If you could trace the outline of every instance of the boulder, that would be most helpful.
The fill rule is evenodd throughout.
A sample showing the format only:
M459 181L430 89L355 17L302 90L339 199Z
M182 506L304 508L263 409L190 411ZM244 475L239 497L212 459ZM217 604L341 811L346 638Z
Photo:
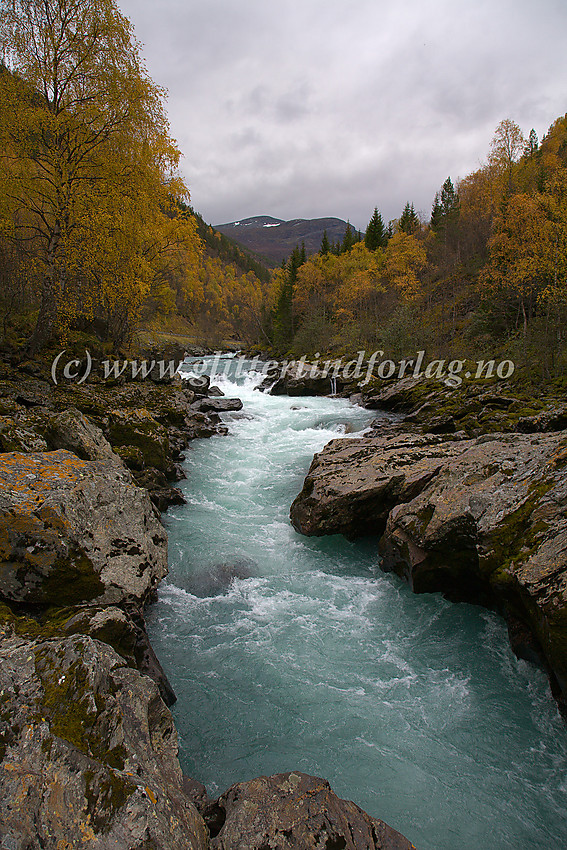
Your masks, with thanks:
M215 413L221 413L241 410L244 407L242 401L238 398L226 398L215 397L211 398L207 397L195 401L192 406L195 410L206 413L214 412Z
M110 412L108 431L110 443L114 446L124 446L137 448L142 454L146 466L153 467L163 472L167 472L172 464L169 455L169 443L167 431L146 409L142 409L114 410Z
M195 396L206 396L210 386L210 376L206 375L202 375L200 376L190 376L183 379L183 385L187 391L195 394Z
M241 557L211 565L198 572L186 577L182 582L183 589L195 596L205 598L224 593L236 579L246 579L257 574L257 565L250 559Z
M58 413L47 413L44 433L50 449L65 449L85 460L99 460L113 466L122 465L118 456L114 453L110 444L104 436L102 431L77 409L70 408Z
M213 421L209 415L195 410L187 421L184 431L187 440L199 438L207 438L218 434L227 435L228 429L224 426L219 426Z
M111 466L105 461L86 461L65 450L29 454L9 453L0 454L0 589L4 598L15 601L46 605L71 605L80 602L115 604L128 598L142 603L148 601L167 572L167 537L145 491L135 485L129 472L122 466Z
M302 491L293 502L290 513L292 524L297 531L308 536L341 533L350 538L367 535L380 535L384 531L390 510L400 502L409 501L437 474L444 461L453 457L457 449L456 443L445 441L442 436L402 434L381 438L336 439L327 444L321 453L315 455L305 480Z
M126 604L126 610L113 606L81 606L77 608L50 611L46 620L48 624L56 624L63 634L67 635L80 634L87 635L111 646L132 667L151 678L157 684L161 697L169 707L177 700L173 689L152 647L147 634L143 613L137 605Z
M170 485L164 474L154 468L150 468L140 471L134 472L134 477L137 484L147 490L152 502L160 512L165 512L171 505L184 505L186 501L181 490Z
M253 780L234 785L204 812L212 837L211 850L310 850L415 850L414 845L384 822L370 816L352 802L340 799L333 793L328 782L322 779L297 772L290 772L267 777L263 776Z
M332 381L332 375L312 364L293 361L286 366L281 375L272 385L270 391L271 395L306 396L320 396L329 395L342 389L344 383L336 377L334 385ZM267 385L265 381L260 385L260 389L265 389Z
M4 848L44 848L48 850L85 846L97 850L166 847L170 850L207 850L208 836L204 821L183 791L183 777L177 757L177 738L171 714L164 704L153 681L132 668L109 646L80 634L69 638L31 641L18 636L10 628L0 627L0 845Z

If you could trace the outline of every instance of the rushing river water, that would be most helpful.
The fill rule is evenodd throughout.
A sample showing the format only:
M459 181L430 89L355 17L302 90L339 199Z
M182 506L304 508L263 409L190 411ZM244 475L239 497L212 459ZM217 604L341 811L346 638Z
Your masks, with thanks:
M224 377L215 381L227 395L243 398L243 413L225 416L231 435L193 442L186 458L185 505L171 509L165 517L170 542L170 572L147 619L151 640L179 698L173 709L180 738L180 756L185 772L205 783L213 797L235 782L294 769L327 778L338 796L346 797L405 834L421 850L538 850L567 847L567 735L542 672L512 656L502 619L480 607L450 603L438 595L413 595L398 578L378 571L376 542L351 543L339 536L309 539L296 533L289 524L289 505L300 489L313 455L332 438L364 429L374 415L341 399L271 397L253 389L261 377L247 373L236 384Z

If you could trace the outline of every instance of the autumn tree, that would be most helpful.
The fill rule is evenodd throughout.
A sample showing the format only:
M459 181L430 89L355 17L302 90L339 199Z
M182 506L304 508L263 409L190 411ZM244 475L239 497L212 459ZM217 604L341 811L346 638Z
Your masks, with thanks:
M164 209L172 195L183 197L187 191L175 172L180 154L169 136L163 105L164 92L147 77L129 21L120 13L114 0L0 0L0 32L4 61L10 72L0 75L0 181L11 206L14 238L31 250L40 266L41 300L38 322L29 346L33 352L47 343L78 313L91 314L96 301L123 301L124 309L135 308L150 290L155 275L144 238L164 225ZM185 236L190 240L195 227L185 222Z
M508 196L512 193L513 183L513 174L514 166L525 149L526 141L519 126L510 119L504 119L497 127L492 141L488 161L490 166L503 175Z
M420 292L420 276L426 265L426 251L422 244L412 235L401 230L389 240L385 253L385 261L384 272L389 282L395 286L406 301L410 301L416 298Z
M552 234L551 224L541 197L522 194L513 194L497 220L494 234L489 241L489 261L481 274L481 283L491 292L491 296L507 294L515 299L517 306L517 315L521 319L524 339L527 335L528 323L536 310L538 295L545 289L547 281L551 278L553 265Z

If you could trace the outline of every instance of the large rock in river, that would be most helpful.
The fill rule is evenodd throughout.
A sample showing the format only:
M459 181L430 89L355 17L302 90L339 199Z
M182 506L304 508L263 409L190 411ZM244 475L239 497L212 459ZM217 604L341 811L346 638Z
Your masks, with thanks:
M19 602L61 606L87 602L115 604L127 599L141 603L147 602L167 572L167 537L145 491L135 485L129 472L120 464L111 466L105 460L86 461L65 450L27 454L5 453L0 455L0 593L6 599Z
M365 534L381 535L382 569L392 570L407 579L415 592L440 591L455 599L497 606L506 616L515 650L528 658L539 653L552 675L552 685L564 708L567 702L567 439L561 434L527 435L517 434L488 435L471 440L452 440L430 435L406 435L366 440L335 440L313 459L303 490L292 505L291 516L295 528L305 534L347 533L350 537Z
M287 395L292 397L301 396L317 396L330 395L342 389L344 382L337 378L332 382L333 370L328 371L313 364L293 361L286 365L281 375L270 388L270 395Z
M419 436L404 434L376 440L363 439L334 439L319 453L315 455L304 483L303 489L291 506L291 519L295 529L306 535L317 535L341 533L348 537L382 534L390 511L397 503L409 501L437 474L443 463L455 454L456 444L434 435Z
M264 776L232 786L216 803L218 831L210 821L212 838L211 846L217 850L332 850L414 850L414 845L384 822L371 817L352 802L340 799L334 794L326 780L296 772L291 772L268 777Z

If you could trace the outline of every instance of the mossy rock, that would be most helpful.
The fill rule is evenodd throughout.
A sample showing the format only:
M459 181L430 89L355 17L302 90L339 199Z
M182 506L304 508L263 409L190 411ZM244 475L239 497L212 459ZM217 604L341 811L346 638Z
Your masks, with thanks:
M125 446L139 450L147 467L153 467L164 472L168 470L171 465L169 454L169 441L166 429L159 423L154 418L146 408L127 410L114 410L110 413L109 420L108 436L111 444L114 448Z
M144 470L146 465L144 455L139 447L130 445L125 445L121 446L114 446L114 451L124 462L129 469L135 472L140 472Z
M48 449L47 442L36 431L10 417L4 416L0 416L0 451L5 452L29 452L44 451Z

